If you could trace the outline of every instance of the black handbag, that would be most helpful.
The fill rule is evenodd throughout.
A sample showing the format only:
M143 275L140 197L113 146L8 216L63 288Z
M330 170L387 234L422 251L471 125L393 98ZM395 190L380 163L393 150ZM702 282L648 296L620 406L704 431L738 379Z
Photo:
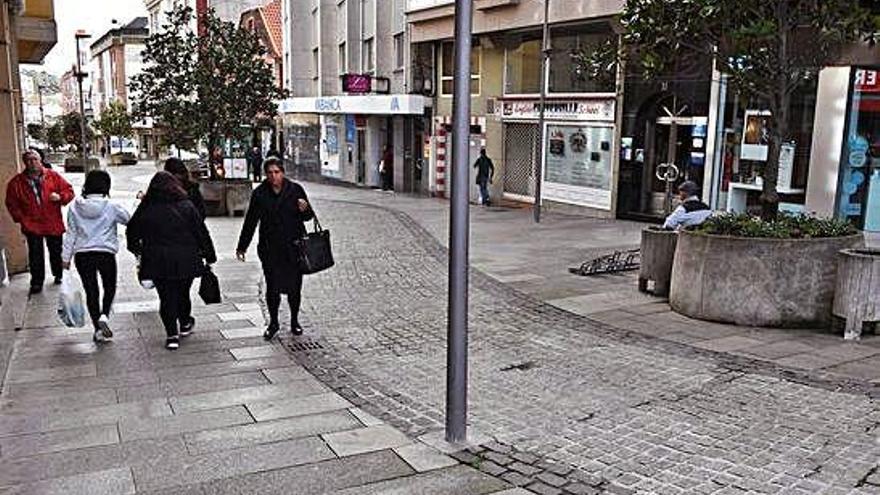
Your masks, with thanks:
M315 215L313 226L313 232L307 233L303 238L299 239L294 242L296 252L298 256L298 264L302 274L312 274L320 272L330 268L335 264L332 253L330 235L330 231L323 228Z
M218 304L222 301L218 277L211 271L210 267L206 267L204 272L201 276L199 291L199 295L205 304Z

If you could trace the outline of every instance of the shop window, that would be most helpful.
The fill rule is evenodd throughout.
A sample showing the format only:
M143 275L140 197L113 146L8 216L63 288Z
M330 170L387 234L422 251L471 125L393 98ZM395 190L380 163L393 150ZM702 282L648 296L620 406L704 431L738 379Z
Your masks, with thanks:
M614 34L609 32L603 32L601 27L591 25L578 28L560 28L551 30L551 52L549 64L549 93L613 93L615 89L615 74L610 74L600 79L591 77L576 61L579 55L592 52L606 42L614 39Z
M362 46L362 72L367 73L372 73L374 70L374 55L373 50L374 46L374 42L373 38L369 38L364 40Z
M399 33L394 36L394 47L395 65L395 69L403 69L405 61L405 54L404 33Z
M839 217L847 219L863 230L875 232L880 231L880 68L855 68L852 72L851 98L840 171L837 202L837 213Z
M505 60L505 94L540 94L541 74L542 43L539 32L530 39L525 40L515 48L507 50Z
M442 43L441 54L441 96L452 96L454 85L454 44L451 42ZM473 46L470 57L471 69L471 94L476 95L480 94L481 76L481 54L479 46Z
M319 60L319 48L315 47L312 51L312 75L313 79L317 80L319 76L320 65Z
M338 45L338 67L340 75L348 73L347 52L346 47L346 43L344 41Z

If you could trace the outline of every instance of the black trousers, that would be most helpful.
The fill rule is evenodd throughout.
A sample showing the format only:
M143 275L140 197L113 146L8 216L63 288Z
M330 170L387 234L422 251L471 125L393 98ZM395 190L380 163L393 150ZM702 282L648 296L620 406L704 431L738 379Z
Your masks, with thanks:
M191 317L192 307L190 296L190 290L194 280L193 278L179 280L173 279L158 279L154 280L155 286L159 296L160 304L159 313L167 334L169 337L178 335L179 331L179 324L186 324Z
M51 272L56 279L62 277L62 260L61 256L62 248L62 236L42 236L30 234L26 234L28 249L29 270L31 275L31 287L42 287L45 280L45 271L44 240L45 238L45 244L48 248Z
M289 285L286 291L288 304L291 315L291 326L299 326L298 315L300 310L301 302L302 283L303 279L301 273L291 273L285 276L290 278ZM266 279L266 296L267 308L270 313L270 324L278 324L278 316L281 299L281 288L273 281L274 277L267 274Z
M82 252L76 254L74 258L76 268L80 276L86 296L86 304L93 324L96 329L98 320L101 315L109 316L116 292L117 276L117 267L115 254L104 252ZM100 295L98 280L99 275L103 289L103 301Z

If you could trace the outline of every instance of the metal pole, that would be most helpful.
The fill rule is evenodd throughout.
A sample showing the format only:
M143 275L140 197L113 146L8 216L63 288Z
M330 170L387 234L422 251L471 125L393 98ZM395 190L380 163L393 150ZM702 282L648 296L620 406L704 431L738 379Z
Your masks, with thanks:
M40 115L41 126L45 132L45 121L43 101L43 96L42 94L43 86L40 84L37 85L38 93L38 99Z
M550 0L544 0L544 10L542 32L542 55L540 85L539 118L538 127L539 125L540 143L539 147L540 153L540 157L536 157L535 172L535 193L533 213L535 222L539 224L541 215L542 186L546 136L545 129L545 108L547 88L547 73L548 61L550 54L549 26L548 21Z
M81 147L81 153L83 160L87 159L86 148L85 119L84 108L84 101L82 83L84 77L81 70L81 61L80 44L79 44L81 36L78 34L75 35L76 43L76 76L78 83L79 102L80 114Z
M467 404L468 340L468 292L469 194L470 92L471 74L470 60L471 50L472 0L456 0L455 17L455 57L453 111L453 154L450 207L451 211L449 269L447 377L446 440L451 443L460 443L466 441Z

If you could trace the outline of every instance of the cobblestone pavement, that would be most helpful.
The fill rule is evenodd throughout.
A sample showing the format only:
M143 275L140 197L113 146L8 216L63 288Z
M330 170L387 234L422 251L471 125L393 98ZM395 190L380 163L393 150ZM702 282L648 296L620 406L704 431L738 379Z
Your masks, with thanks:
M474 271L470 303L470 428L495 439L493 445L462 454L464 461L538 493L880 493L878 430L880 415L872 383L834 379L800 369L788 368L626 331L550 305ZM445 385L446 252L435 238L404 214L371 206L331 200L346 195L323 187L312 187L323 225L332 229L337 267L307 279L304 306L305 338L284 341L298 361L347 400L415 436L441 428Z
M196 333L184 340L179 351L166 352L155 292L143 290L136 282L132 257L124 251L119 255L119 295L111 321L115 333L114 342L96 347L88 329L59 328L55 307L57 288L51 286L25 304L20 292L27 289L27 277L17 277L5 292L0 312L0 337L12 347L0 397L0 491L4 495L229 494L372 494L415 493L433 495L509 494L510 484L438 452L358 408L315 379L278 344L263 342L258 290L261 273L255 260L243 265L232 258L241 220L220 218L208 220L220 258L214 269L221 281L225 302L206 307L195 298ZM134 192L148 181L150 168L112 169L115 180L114 198L130 205ZM82 174L70 176L78 190Z
M471 261L473 266L509 287L554 306L598 321L623 333L636 333L696 348L726 353L741 361L753 361L784 369L798 370L834 382L850 380L876 387L880 384L880 335L864 335L860 342L843 342L842 327L835 330L754 328L698 321L672 312L667 301L637 291L637 272L587 277L574 276L567 270L586 260L621 249L637 248L643 223L589 218L551 209L544 213L542 223L535 225L529 209L472 207ZM443 200L374 192L368 190L309 184L310 192L317 197L371 204L404 213L443 244L447 241L448 203ZM866 240L880 247L880 236L875 234Z

